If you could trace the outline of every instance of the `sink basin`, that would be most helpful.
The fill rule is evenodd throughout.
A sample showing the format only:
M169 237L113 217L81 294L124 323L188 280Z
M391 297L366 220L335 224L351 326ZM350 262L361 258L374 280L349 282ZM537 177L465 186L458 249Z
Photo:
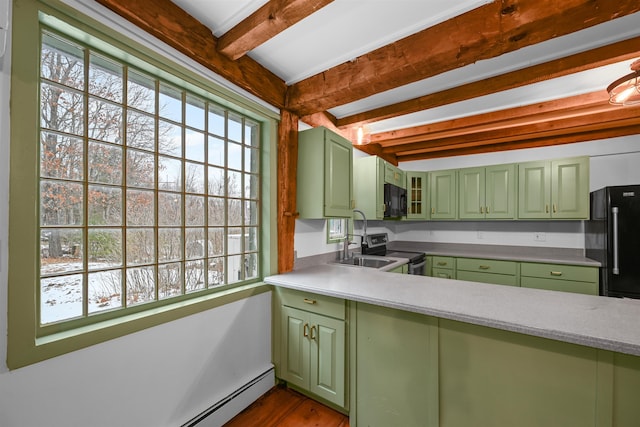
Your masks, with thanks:
M375 268L381 268L397 262L397 259L391 259L380 256L366 255L355 255L353 258L345 260L337 261L335 262L344 265L350 265L366 267Z

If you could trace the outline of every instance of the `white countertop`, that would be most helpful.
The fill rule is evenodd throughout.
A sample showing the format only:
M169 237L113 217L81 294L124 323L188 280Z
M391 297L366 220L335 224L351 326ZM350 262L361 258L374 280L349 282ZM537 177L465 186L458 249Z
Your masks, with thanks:
M622 299L533 289L383 272L371 268L323 264L265 278L265 282L273 285L408 311L562 341L623 353L640 356L640 300Z

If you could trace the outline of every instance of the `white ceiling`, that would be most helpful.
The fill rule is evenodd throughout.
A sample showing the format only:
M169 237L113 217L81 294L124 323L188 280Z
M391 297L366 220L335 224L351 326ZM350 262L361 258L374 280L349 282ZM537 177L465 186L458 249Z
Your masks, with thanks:
M490 2L486 0L336 0L247 54L284 80L289 85L450 18ZM557 38L491 59L478 62L452 71L331 109L330 113L339 118L395 103L544 62L640 35L640 12L578 32ZM370 131L375 133L549 100L603 89L616 78L629 72L631 60L577 74L507 91L370 124ZM264 4L267 0L172 0L178 5L208 27L219 37Z

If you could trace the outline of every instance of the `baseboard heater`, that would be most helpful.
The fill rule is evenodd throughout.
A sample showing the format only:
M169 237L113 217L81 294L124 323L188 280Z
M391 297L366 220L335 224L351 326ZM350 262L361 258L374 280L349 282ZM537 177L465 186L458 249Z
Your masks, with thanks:
M274 368L272 367L217 402L207 409L186 423L181 427L219 427L228 421L274 386L275 382L275 377Z

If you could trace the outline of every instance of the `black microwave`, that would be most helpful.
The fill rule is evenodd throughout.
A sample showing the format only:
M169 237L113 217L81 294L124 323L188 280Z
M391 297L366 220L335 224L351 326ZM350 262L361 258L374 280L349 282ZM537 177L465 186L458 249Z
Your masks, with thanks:
M407 198L405 189L392 184L384 183L384 203L385 207L384 212L384 217L387 218L406 216L407 212Z

